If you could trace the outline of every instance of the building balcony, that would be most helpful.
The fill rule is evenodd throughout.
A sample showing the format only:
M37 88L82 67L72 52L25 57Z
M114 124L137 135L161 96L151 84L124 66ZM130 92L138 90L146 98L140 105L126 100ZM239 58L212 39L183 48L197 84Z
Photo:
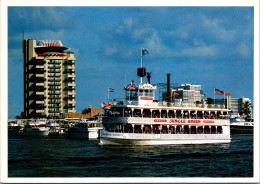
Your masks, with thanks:
M62 80L59 78L48 78L48 81L53 82L60 82ZM48 84L49 84L49 83L48 82ZM60 85L60 84L59 83L59 85Z
M44 104L44 101L37 100L36 103L37 104Z
M69 65L74 64L74 61L72 60L65 60L63 63L63 65Z
M69 68L67 69L75 69L75 66L71 65L67 67Z
M62 102L59 100L52 100L47 102L49 103L47 104L60 104Z
M68 113L76 113L76 110L70 109L69 108Z
M36 67L34 68L39 69L44 69L44 66L42 65L36 65Z
M61 111L58 109L49 109L48 112L51 113L59 113Z
M44 74L36 74L36 77L44 77Z
M60 86L54 87L56 86L49 86L48 90L51 91L59 91L60 90Z
M36 113L44 113L44 110L36 110Z
M64 91L71 91L76 89L74 87L70 87L66 86L63 90Z
M64 100L75 99L75 96L71 96L65 95L63 98Z
M76 92L70 92L69 90L68 95L76 95Z
M56 103L57 104L51 104L47 106L50 108L60 108L62 106L60 104Z
M47 98L50 99L61 99L61 97L59 96L51 95Z
M66 78L62 81L67 82L74 82L76 80L73 78Z
M37 81L36 86L44 86L44 83L38 83Z
M61 85L60 80L49 80L48 85L51 86L60 86ZM55 83L55 81L56 81L56 82Z
M60 69L62 67L59 65L48 65L48 68L51 69Z
M75 78L76 76L72 74L68 75L69 78Z
M49 69L48 72L51 73L60 73L62 71L59 69Z
M63 72L64 74L71 73L75 73L75 70L69 69L65 69Z
M68 87L69 86L75 87L77 85L74 83L68 83Z
M68 101L68 104L76 104L76 101L72 100L73 101Z
M36 92L36 95L44 95L44 92Z

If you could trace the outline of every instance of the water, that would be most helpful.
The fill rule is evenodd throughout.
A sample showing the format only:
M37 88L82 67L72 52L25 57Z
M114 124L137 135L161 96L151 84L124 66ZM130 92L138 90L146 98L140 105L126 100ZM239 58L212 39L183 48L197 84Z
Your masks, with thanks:
M13 138L9 137L8 146L8 177L253 177L253 136L234 136L230 144L206 145L150 146L119 146L121 147L101 146L97 146L98 140L74 140L50 137L44 138L29 138L21 137Z

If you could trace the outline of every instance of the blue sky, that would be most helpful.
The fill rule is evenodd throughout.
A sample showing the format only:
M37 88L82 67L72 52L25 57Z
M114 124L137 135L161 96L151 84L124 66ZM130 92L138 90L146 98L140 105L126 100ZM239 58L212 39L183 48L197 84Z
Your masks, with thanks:
M166 82L166 74L171 72L171 82L181 84L190 83L196 85L200 84L207 97L214 98L213 87L230 92L232 98L246 97L253 100L254 72L254 7L249 7L8 7L8 88L9 118L20 114L23 109L23 65L22 42L22 33L24 29L25 39L48 40L61 40L64 46L70 47L76 58L76 111L80 112L89 105L100 108L100 100L107 101L107 86L115 89L114 93L110 93L111 98L124 97L123 87L126 79L127 85L132 78L138 84L140 79L136 76L136 70L140 65L140 47L146 48L149 52L143 59L146 70L152 72L151 84ZM219 98L224 96L216 96Z

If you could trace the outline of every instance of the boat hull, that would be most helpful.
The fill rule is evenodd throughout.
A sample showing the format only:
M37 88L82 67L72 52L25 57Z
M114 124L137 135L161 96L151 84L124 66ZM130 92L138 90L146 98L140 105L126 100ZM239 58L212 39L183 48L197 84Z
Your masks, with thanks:
M239 134L246 135L253 135L254 131L254 126L250 125L246 126L248 125L230 125L231 136L232 135L241 135Z
M24 130L22 134L24 136L48 136L49 134L49 130L41 131L29 131L31 130L27 131L29 130Z
M106 132L106 133L102 132L100 138L100 145L170 145L191 144L211 144L226 143L230 143L231 139L229 135L217 134L198 134L200 135L194 134L142 134L120 133L110 133Z

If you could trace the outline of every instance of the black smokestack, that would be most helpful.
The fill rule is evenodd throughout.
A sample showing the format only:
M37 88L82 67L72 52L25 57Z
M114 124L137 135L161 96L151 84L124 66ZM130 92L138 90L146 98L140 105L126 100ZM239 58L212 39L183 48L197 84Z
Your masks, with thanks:
M150 84L151 72L147 72L147 84Z
M170 102L171 97L170 94L170 78L171 74L170 73L166 74L167 76L167 90L166 101L169 102Z

